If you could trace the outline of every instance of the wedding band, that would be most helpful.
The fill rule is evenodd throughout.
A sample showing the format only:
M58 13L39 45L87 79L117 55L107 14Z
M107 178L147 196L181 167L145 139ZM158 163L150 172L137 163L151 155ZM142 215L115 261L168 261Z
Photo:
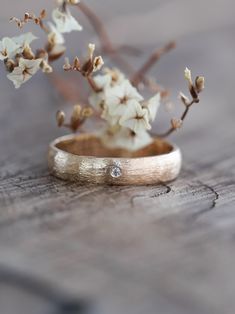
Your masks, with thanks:
M144 185L168 182L174 180L178 175L180 171L182 163L182 158L180 149L176 146L166 141L159 139L154 139L153 143L146 147L136 152L131 152L121 149L110 149L105 147L99 138L92 134L82 134L80 135L70 135L58 138L50 144L48 156L48 162L51 173L56 177L67 181L76 182L80 184L136 185Z

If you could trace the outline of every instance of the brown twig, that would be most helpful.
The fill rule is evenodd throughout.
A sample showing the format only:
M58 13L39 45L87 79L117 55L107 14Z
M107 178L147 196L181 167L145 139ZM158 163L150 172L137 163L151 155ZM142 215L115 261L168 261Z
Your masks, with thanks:
M196 103L199 103L199 99L193 99L190 103L186 105L185 109L180 119L181 123L182 121L182 124L185 119L192 105ZM177 128L173 126L171 126L169 130L164 133L160 134L153 134L153 136L161 138L163 138L167 137L177 130Z
M91 24L97 33L101 42L102 48L104 52L112 54L115 50L111 41L110 40L108 35L103 24L99 18L84 2L81 2L77 5L78 7L88 19Z
M155 51L144 64L133 76L131 82L132 80L132 84L137 87L139 84L140 83L146 81L145 76L155 64L155 63L159 61L159 60L162 56L170 51L175 48L176 44L172 41L165 46Z
M125 69L128 73L133 74L134 79L139 72L138 70L134 75L135 71L131 65L124 59L119 55L119 49L115 47L109 37L104 25L100 19L87 5L82 2L77 5L78 7L88 19L91 24L96 32L99 38L101 45L101 50L105 53L109 55L109 57L123 69ZM165 88L160 88L158 84L154 83L149 79L144 76L151 68L157 62L161 56L169 51L175 47L175 42L171 42L164 47L153 54L150 58L145 64L145 67L147 64L147 69L146 73L141 73L140 77L140 81L151 90L161 92L163 98L164 97L169 94L168 90L164 89ZM148 63L151 62L151 64Z
M191 72L187 67L185 70L185 78L188 82L188 88L192 98L190 102L189 98L182 93L180 93L180 99L185 107L185 109L180 119L172 119L171 122L172 126L169 129L169 130L162 134L156 134L153 136L156 136L162 138L166 137L170 135L175 131L181 127L189 111L193 104L198 103L200 102L199 95L204 89L205 87L205 78L201 76L197 76L194 84L192 79Z
M102 91L102 88L99 88L92 77L93 76L87 76L87 80L89 84L95 93L98 93Z
M112 43L106 30L102 22L99 18L84 2L80 2L77 6L87 18L93 27L97 34L99 38L102 47L101 48L102 51L110 56L111 59L115 62L122 68L126 70L130 73L134 73L134 70L130 64L119 55L117 50Z
M16 22L16 23L19 28L23 28L25 24L26 24L31 21L40 27L45 33L49 33L49 30L45 25L43 21L44 18L45 20L46 15L46 11L45 9L41 11L39 16L36 16L34 13L30 14L26 12L24 15L25 16L21 19L14 17L11 18L10 21Z

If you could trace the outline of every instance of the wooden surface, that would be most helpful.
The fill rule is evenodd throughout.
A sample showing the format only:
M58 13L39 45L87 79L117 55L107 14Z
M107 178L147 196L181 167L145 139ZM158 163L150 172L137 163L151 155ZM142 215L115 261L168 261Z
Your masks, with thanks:
M183 129L173 138L184 152L184 167L179 179L165 186L123 187L78 186L57 180L48 174L46 159L47 144L62 133L55 128L54 112L65 105L47 81L41 74L16 92L1 70L0 87L0 276L0 314L62 313L62 306L55 309L51 307L72 298L93 304L94 313L111 314L235 314L235 247L235 150L234 57L235 45L234 34L235 28L233 16L234 6L232 1L174 1L158 7L159 2L148 0L135 8L136 1L128 0L126 12L121 4L114 19L107 19L110 32L117 35L117 41L121 40L122 30L117 26L126 21L143 33L138 46L149 52L150 46L159 45L163 38L156 39L153 33L148 32L149 25L146 20L150 15L157 29L161 28L167 37L171 32L178 40L178 48L152 72L164 83L174 87L172 96L176 98L176 91L183 88L185 83L181 76L185 65L189 66L198 74L206 74L207 87L201 104L194 107ZM1 12L1 35L5 34L8 26L5 17L12 14L12 7L6 5ZM110 4L104 11L105 1L101 1L97 11L107 18L112 9ZM131 27L125 33L125 38L131 43L135 43L137 38ZM184 17L190 20L190 28L181 26ZM155 130L165 128L160 118ZM142 26L135 22L141 14L144 22ZM167 13L173 19L166 30ZM134 63L138 64L145 57L134 58ZM75 307L73 313L85 313ZM87 37L91 36L91 29L87 29ZM21 3L26 5L29 1L25 0ZM68 307L63 313L70 313ZM211 9L212 2L216 7ZM9 32L13 33L12 25Z

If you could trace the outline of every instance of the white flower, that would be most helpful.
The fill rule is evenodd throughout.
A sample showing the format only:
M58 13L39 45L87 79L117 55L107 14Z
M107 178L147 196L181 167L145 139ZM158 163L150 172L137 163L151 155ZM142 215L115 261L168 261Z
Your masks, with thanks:
M105 100L106 96L105 94L108 89L119 85L122 84L125 79L125 75L122 72L115 68L113 69L105 68L103 72L104 72L104 74L95 76L94 79L96 85L101 91L97 93L93 92L90 96L89 98L89 102L95 109L99 110L103 110L105 106Z
M43 59L29 60L21 58L20 57L18 67L15 67L13 71L9 74L7 75L8 79L12 81L14 84L15 88L19 88L22 84L26 82L40 69L40 65Z
M36 35L35 37L31 32L27 32L29 33L25 33L19 36L13 37L12 40L21 47L23 48L26 45L30 45L33 41L37 39Z
M129 108L132 104L132 100L141 101L143 100L143 98L138 92L136 88L134 88L128 80L123 81L120 85L107 89L105 92L105 100L107 105L109 109L110 114L115 116L119 115L120 116L124 115L125 113Z
M143 108L147 109L149 117L149 121L152 122L155 120L157 112L160 106L161 94L159 93L157 94L146 102L143 102L142 107Z
M64 45L60 45L58 44L54 46L53 46L51 50L49 52L50 61L56 60L64 54L66 50L66 47Z
M119 123L120 117L118 116L114 116L110 115L109 111L107 107L104 102L104 106L101 116L101 118L107 121L110 126L120 125L117 123Z
M63 33L68 33L72 31L81 31L82 29L82 27L78 22L71 14L68 8L66 11L62 11L61 9L57 8L53 10L52 17L58 31L58 32Z
M118 147L129 150L130 151L135 151L143 148L146 146L150 145L153 141L153 140L147 131L143 131L137 134L128 129L123 129L118 138L117 139L116 143L117 147Z
M7 37L3 38L1 42L0 40L0 60L4 60L8 58L14 58L17 53L21 53L23 50L25 46L29 46L30 43L37 38L33 34L29 32L16 37L11 38Z
M19 51L20 49L20 45L19 45L13 40L10 38L6 37L1 40L3 41L0 41L0 60L5 60L5 59L14 57Z
M58 30L53 23L49 22L48 23L50 29L50 33L48 35L48 39L49 43L53 44L51 45L55 45L59 44L60 45L65 43L65 41L64 37Z
M130 104L129 108L121 118L119 122L120 124L121 125L126 127L130 129L136 133L140 132L144 130L150 130L151 126L149 122L148 112L147 109L142 108L140 104L136 101L134 100L130 102Z
M101 91L97 93L93 91L89 98L89 102L94 108L98 110L102 110L104 109L105 97L105 92L106 88L110 87L111 83L111 76L107 74L105 75L98 75L94 77L94 81L96 85Z
M50 33L48 35L48 41L51 47L50 46L49 54L50 58L55 60L64 54L66 50L66 47L63 45L65 42L64 36L60 33L53 23L49 22L48 24L50 29Z
M129 129L124 127L117 129L113 128L109 128L103 131L100 135L102 141L106 147L111 148L116 148L125 149L131 151L135 151L141 149L150 144L154 141L153 140L149 134L145 131L143 131L137 134Z
M111 81L109 86L112 87L122 84L125 79L126 81L126 78L124 74L125 73L122 73L119 69L115 68L112 69L106 68L104 69L104 73L110 76L111 77Z

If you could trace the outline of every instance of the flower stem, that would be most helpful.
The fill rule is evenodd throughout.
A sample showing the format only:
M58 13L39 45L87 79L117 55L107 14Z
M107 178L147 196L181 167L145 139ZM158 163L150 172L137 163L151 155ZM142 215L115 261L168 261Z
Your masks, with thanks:
M199 99L193 99L189 104L185 106L185 109L180 119L183 122L187 116L192 105L199 102ZM172 126L169 130L164 133L160 134L151 134L156 137L163 138L167 137L172 134L172 133L176 131L176 130L177 129Z
M92 89L95 93L98 93L102 91L102 88L98 87L95 81L94 80L91 76L87 76L87 80Z

